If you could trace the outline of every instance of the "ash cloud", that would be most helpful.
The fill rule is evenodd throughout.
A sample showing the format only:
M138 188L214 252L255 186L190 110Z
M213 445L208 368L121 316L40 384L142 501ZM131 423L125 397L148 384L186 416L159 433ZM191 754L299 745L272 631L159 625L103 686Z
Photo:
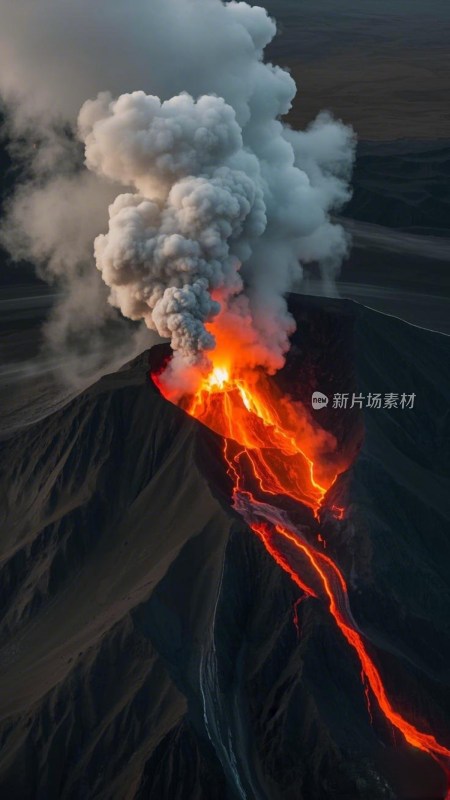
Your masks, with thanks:
M348 248L348 239L340 225L331 223L329 213L338 210L349 197L348 183L354 152L353 132L324 113L304 132L294 132L281 122L297 90L289 72L263 62L263 51L277 29L263 8L214 0L164 0L101 3L37 0L17 0L6 5L0 37L0 89L8 111L10 131L26 148L29 177L12 199L2 235L13 255L32 259L46 278L64 284L66 297L48 324L48 339L56 349L78 338L104 340L107 351L110 328L123 345L131 334L119 313L170 339L177 354L173 368L177 377L205 364L215 343L239 338L243 360L274 370L281 366L293 325L283 296L301 277L301 264L317 260L330 282Z

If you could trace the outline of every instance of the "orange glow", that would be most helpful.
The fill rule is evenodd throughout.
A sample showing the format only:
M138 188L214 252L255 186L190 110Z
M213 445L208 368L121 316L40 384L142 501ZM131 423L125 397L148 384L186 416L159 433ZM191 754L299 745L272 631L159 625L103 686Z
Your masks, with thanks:
M275 530L276 534L288 541L293 547L301 551L309 561L319 579L328 602L329 609L336 623L347 641L356 652L360 661L363 675L365 680L370 687L385 717L401 732L408 743L433 755L450 757L450 750L438 743L433 735L421 732L399 714L393 707L388 698L379 672L369 655L362 638L348 612L348 599L346 582L338 568L330 559L298 539L294 533L283 527L276 525ZM253 523L252 528L261 536L261 526ZM269 536L266 531L261 538Z
M344 519L345 513L345 508L336 505L332 505L331 509L335 517L340 520Z
M363 686L370 716L371 712L369 689L386 719L400 732L409 744L426 752L438 761L448 774L446 761L450 756L450 749L439 743L432 734L420 731L395 708L388 697L379 671L368 652L367 647L350 611L346 581L339 568L330 557L310 544L302 533L289 523L283 505L287 500L310 508L318 520L327 492L337 477L350 464L338 461L332 451L332 438L316 429L305 411L296 404L279 394L267 377L256 371L233 374L225 363L215 366L207 377L203 379L195 395L180 403L187 412L224 438L224 458L233 487L233 503L275 561L289 576L303 594L323 600L340 631L359 659ZM164 385L164 375L153 376L162 393L170 399L170 394ZM345 508L333 504L331 511L337 519L344 519ZM297 605L293 622L299 631ZM319 533L318 540L325 546L324 538Z
M323 445L324 434L314 428L304 412L279 395L263 374L255 371L232 377L227 366L216 366L202 382L196 394L183 405L186 411L223 437L230 439L242 446L248 466L261 491L270 495L286 495L317 512L328 489L336 478L336 464L312 460L314 455ZM156 382L164 395L168 396L163 383L163 376L158 376ZM328 435L328 445L332 437Z

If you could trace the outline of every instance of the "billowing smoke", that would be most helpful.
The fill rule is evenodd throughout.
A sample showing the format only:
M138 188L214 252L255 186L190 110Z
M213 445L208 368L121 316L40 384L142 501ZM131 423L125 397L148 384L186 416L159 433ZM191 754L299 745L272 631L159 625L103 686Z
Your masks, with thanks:
M0 40L0 86L6 99L13 130L27 141L31 128L38 143L30 179L14 198L5 229L10 250L39 262L43 273L64 282L70 299L65 301L67 330L72 334L81 318L87 332L110 325L113 309L170 339L175 352L173 369L178 381L206 365L211 350L232 340L244 364L262 364L271 371L281 367L293 325L283 297L295 280L297 286L303 264L316 261L330 281L349 246L341 226L331 224L329 214L346 202L354 148L352 131L323 113L306 132L295 132L282 123L297 89L287 71L263 62L263 50L276 33L275 25L262 8L213 0L137 0L131 5L122 0L101 5L63 0L56 6L49 0L17 0L6 12ZM58 309L59 336L64 339L64 314ZM85 167L77 138L85 147Z

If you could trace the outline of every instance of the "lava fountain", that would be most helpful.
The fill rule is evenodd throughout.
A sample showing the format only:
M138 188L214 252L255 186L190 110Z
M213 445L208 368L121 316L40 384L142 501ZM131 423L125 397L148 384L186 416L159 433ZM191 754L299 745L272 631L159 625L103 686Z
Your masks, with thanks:
M346 580L338 566L320 547L323 537L319 535L319 545L312 544L301 529L291 523L285 506L307 506L320 524L321 511L326 506L326 494L340 473L351 465L343 461L327 458L320 435L299 405L282 396L267 376L256 370L234 372L225 363L216 363L207 376L203 378L195 394L177 401L187 412L224 438L223 453L227 471L233 486L232 495L233 505L260 540L274 560L288 575L304 595L322 599L348 644L357 655L361 668L361 675L370 715L370 692L386 720L401 733L407 743L429 754L444 769L448 783L450 749L439 742L432 733L420 730L399 712L387 694L381 675L370 654L364 637L351 613ZM169 400L174 400L162 373L151 375L162 394ZM340 520L345 515L345 509L333 505L329 510Z

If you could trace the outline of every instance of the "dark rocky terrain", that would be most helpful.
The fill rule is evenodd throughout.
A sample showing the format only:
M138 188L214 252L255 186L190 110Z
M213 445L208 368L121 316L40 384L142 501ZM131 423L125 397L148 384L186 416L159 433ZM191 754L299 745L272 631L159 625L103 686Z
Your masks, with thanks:
M219 439L162 398L148 378L148 353L107 377L44 418L4 436L1 455L0 795L11 800L221 800L227 798L306 800L444 797L444 774L430 758L402 744L373 705L371 724L357 662L320 601L309 599L299 605L300 637L292 621L297 589L232 510ZM309 402L310 390L416 393L415 409L314 412L344 442L363 443L354 464L332 490L328 503L345 502L349 511L342 522L323 512L323 525L330 551L349 581L351 606L397 708L416 724L450 746L450 604L449 339L343 301L294 298L290 300L299 325L288 361L278 380L295 397Z
M450 144L449 140L421 141L417 142L400 140L391 142L359 142L353 181L354 190L352 198L345 210L345 215L350 218L393 228L409 233L448 237L450 233L450 193L449 189L450 169Z
M308 600L298 607L300 637L292 620L298 591L232 510L218 438L162 399L148 379L148 353L85 390L61 388L55 377L56 360L42 351L42 326L60 291L35 277L33 264L14 264L0 248L0 497L0 800L273 800L437 800L445 795L443 773L430 758L404 745L373 704L371 724L357 662L320 601ZM399 711L450 747L450 538L450 396L450 339L345 301L290 298L299 324L287 365L277 379L284 390L308 404L312 390L416 393L414 410L318 411L315 416L351 454L363 443L354 464L331 491L326 505L345 503L348 513L341 523L325 510L322 523L330 551L348 580L352 610ZM359 138L352 198L341 221L352 234L354 245L336 284L339 294L424 327L450 333L450 290L448 57L449 3L445 0L347 1L338 8L333 0L267 0L281 30L268 55L277 63L288 65L300 88L289 122L304 127L324 107L354 126ZM0 142L0 212L21 174L21 165L13 162ZM323 291L313 266L301 291Z

